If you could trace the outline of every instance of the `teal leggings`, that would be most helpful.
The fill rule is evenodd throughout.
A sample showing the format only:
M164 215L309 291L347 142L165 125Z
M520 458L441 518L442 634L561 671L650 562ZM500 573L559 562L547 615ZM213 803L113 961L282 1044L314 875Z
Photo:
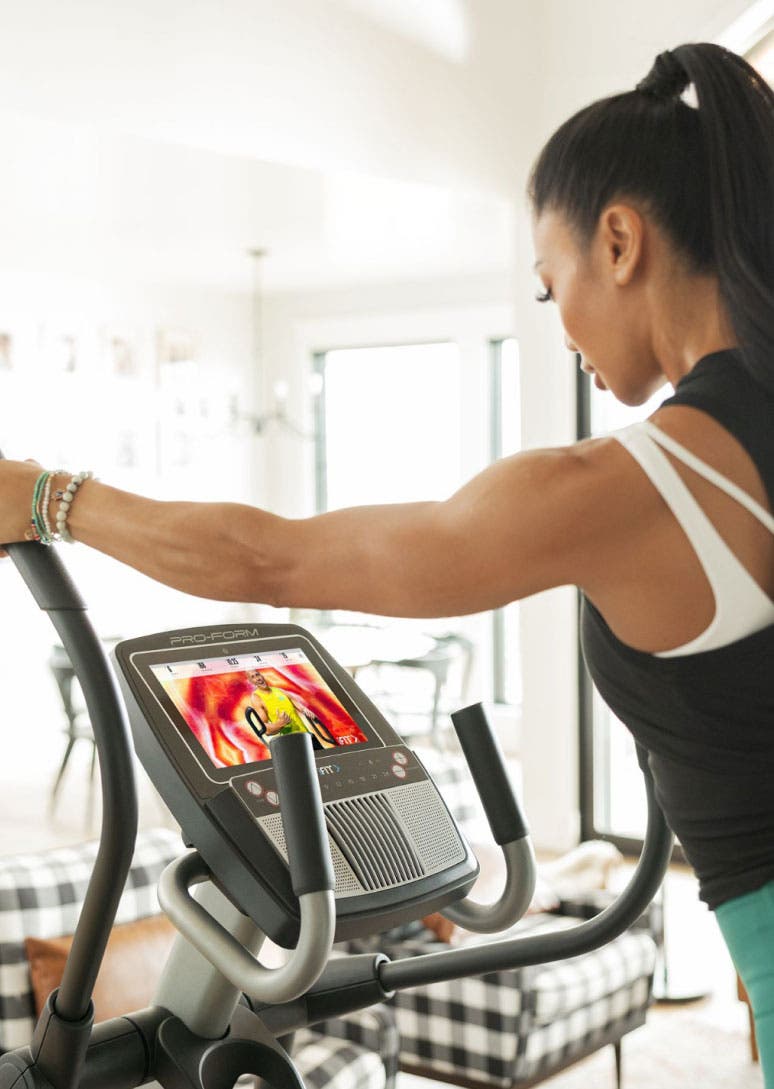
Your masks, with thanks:
M750 999L754 1016L759 1053L766 1089L774 1089L774 881L759 889L722 904L716 911L717 920L733 961Z

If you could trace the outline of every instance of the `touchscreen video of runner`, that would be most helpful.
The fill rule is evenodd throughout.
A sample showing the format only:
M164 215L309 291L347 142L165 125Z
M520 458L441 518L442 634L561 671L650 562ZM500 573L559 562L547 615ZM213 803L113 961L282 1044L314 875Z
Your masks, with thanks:
M152 671L179 712L183 720L216 768L231 767L270 759L272 739L285 733L309 732L315 750L358 744L369 740L334 694L302 650L294 649L222 658L154 665Z

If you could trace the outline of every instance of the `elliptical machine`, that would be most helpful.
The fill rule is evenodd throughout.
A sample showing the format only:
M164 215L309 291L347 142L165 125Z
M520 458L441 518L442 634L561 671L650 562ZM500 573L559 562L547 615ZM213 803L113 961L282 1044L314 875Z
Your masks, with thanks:
M571 929L393 961L381 954L329 958L334 939L374 933L437 910L472 931L504 930L527 910L536 876L528 833L497 745L479 704L451 716L507 870L506 888L495 905L476 905L467 895L478 873L477 863L426 771L352 679L310 634L292 625L247 624L238 628L202 628L162 633L118 645L114 654L139 757L176 818L190 851L167 867L158 889L162 906L179 931L152 1007L94 1026L91 993L130 865L137 831L137 807L127 717L110 665L86 615L86 607L56 552L39 544L9 545L9 553L41 609L48 613L82 684L99 754L103 801L100 847L60 988L50 996L28 1047L0 1056L0 1089L131 1089L155 1080L167 1089L229 1089L241 1074L257 1074L276 1089L304 1089L281 1039L302 1027L388 999L396 989L576 956L612 940L638 918L658 890L670 858L672 839L645 774L649 821L640 861L626 889L603 913ZM310 734L302 729L249 749L236 727L252 699L246 677L258 671L294 695L293 702L321 718L335 745L313 752ZM257 960L265 935L293 950L285 965L270 971ZM206 715L208 696L217 695L218 715Z

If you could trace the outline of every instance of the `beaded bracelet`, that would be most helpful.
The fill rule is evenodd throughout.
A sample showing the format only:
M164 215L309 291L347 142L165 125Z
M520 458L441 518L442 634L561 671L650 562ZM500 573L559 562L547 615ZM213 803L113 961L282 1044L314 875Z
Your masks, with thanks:
M55 538L48 521L44 509L50 495L50 488L52 473L44 472L39 475L36 481L33 493L30 528L25 534L26 539L49 545Z
M58 533L52 528L49 516L51 493L54 477L65 470L59 469L52 471L45 471L39 475L36 481L33 493L30 527L25 534L25 539L48 545L60 539Z
M82 471L72 477L64 491L57 490L55 497L61 501L56 516L56 528L60 540L66 543L74 543L74 539L67 528L67 521L71 505L78 489L84 481L95 478L92 471Z
M40 512L47 539L50 543L58 539L57 534L52 528L49 516L49 512L52 486L55 476L64 470L57 470L48 473L43 490Z

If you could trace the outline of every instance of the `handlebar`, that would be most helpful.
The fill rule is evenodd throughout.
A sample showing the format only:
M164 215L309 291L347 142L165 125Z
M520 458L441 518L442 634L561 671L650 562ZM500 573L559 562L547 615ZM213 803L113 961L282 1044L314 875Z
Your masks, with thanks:
M80 681L92 726L99 760L103 805L99 848L56 1001L56 1014L65 1022L81 1022L90 1010L92 992L132 859L138 822L136 790L127 719L114 677L101 644L87 616L85 604L55 548L32 542L6 545L7 552L40 608L47 612ZM36 1059L43 1072L48 1072L47 1044L44 1036ZM52 1074L62 1069L60 1058L52 1059Z
M310 989L326 967L333 943L336 915L333 891L335 883L324 819L319 784L313 759L311 738L307 733L279 736L271 743L293 889L300 901L300 929L298 943L286 963L279 969L266 969L188 892L191 886L210 877L210 870L195 851L172 862L163 872L159 886L159 900L164 911L186 939L236 987L259 1002L279 1003L292 1001Z
M444 909L441 914L464 928L479 933L496 933L504 930L519 920L526 912L533 896L536 882L536 862L526 823L517 797L512 787L499 744L480 702L452 713L451 718L486 814L494 840L502 847L506 865L506 879L503 893L494 904L484 905L467 898Z
M501 750L481 703L476 703L453 713L451 717L464 755L482 802L495 842L500 845L528 837L528 827L516 795L512 788Z
M210 870L195 850L175 860L164 871L159 882L159 902L170 920L185 938L238 989L260 1002L275 1003L290 1002L306 992L317 980L326 966L330 956L335 926L335 904L332 891L328 890L304 893L299 896L301 918L298 942L286 964L276 969L269 969L260 964L188 891L192 885L210 878Z
M282 824L287 844L287 851L293 891L299 898L305 894L335 889L335 879L324 816L318 776L316 772L310 735L305 732L278 736L272 742L271 754L277 779ZM298 804L302 798L307 804Z

